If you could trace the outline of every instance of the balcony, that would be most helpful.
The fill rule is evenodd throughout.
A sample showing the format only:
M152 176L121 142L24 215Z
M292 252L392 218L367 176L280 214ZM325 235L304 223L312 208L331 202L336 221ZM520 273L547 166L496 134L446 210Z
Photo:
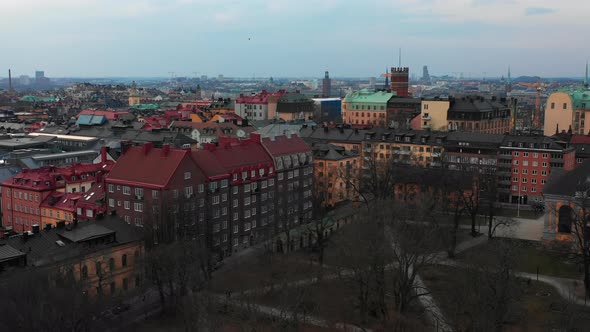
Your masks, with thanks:
M372 148L369 147L365 147L361 150L364 152L372 152Z
M505 160L510 160L514 157L512 155L500 154L498 155L498 159Z
M498 171L497 174L499 176L509 177L513 174L509 171Z
M424 124L420 127L423 129L431 129L431 125L429 124Z
M564 160L561 158L554 158L552 157L549 159L550 163L564 163Z
M430 115L423 115L422 118L422 120L426 121L430 121L431 119Z
M442 152L433 152L432 151L431 156L437 158L435 157L440 157L442 156Z
M409 150L399 150L396 152L402 155L410 155L411 153L411 151Z

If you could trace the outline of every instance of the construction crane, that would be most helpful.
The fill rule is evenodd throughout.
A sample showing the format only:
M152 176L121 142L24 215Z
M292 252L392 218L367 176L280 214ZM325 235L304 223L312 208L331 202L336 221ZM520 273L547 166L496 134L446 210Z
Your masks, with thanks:
M548 85L541 83L540 79L535 83L530 83L520 82L517 84L528 87L536 89L536 93L535 108L532 115L532 127L535 129L539 129L541 126L541 121L540 117L541 113L541 91L545 89Z

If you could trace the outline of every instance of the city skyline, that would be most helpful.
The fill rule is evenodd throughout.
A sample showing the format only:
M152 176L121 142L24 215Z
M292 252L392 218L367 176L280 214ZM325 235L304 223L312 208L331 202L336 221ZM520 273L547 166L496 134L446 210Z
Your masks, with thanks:
M49 77L169 77L173 71L179 76L222 75L233 77L321 77L325 69L329 70L332 77L362 77L379 76L385 68L398 65L398 49L403 48L402 65L410 67L412 73L420 76L422 65L428 65L431 75L452 75L468 77L501 77L511 67L513 77L524 75L547 77L581 77L590 49L584 41L584 35L571 32L586 30L590 25L584 18L590 13L590 3L575 1L496 0L490 1L375 0L364 2L333 0L316 3L306 0L296 2L260 0L244 3L227 0L177 0L173 1L151 0L114 1L80 0L26 0L17 2L1 2L0 9L6 16L0 24L0 36L5 42L4 65L13 70L13 76L33 74L36 69L45 70Z

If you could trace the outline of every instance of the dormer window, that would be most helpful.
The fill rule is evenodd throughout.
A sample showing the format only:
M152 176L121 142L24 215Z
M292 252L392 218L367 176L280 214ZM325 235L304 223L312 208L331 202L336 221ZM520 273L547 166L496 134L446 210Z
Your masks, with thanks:
M411 137L405 137L404 140L406 142L410 142L411 141Z

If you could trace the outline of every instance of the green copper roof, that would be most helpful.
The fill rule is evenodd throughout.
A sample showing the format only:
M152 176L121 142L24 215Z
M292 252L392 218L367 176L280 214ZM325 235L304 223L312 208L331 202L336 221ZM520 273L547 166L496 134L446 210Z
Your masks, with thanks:
M22 101L29 102L54 102L57 100L54 96L46 97L40 97L29 95L25 95L27 96L23 96L20 100Z
M578 90L580 91L571 92L570 95L572 99L573 103L573 109L576 110L580 110L584 109L586 110L590 110L590 90Z
M392 97L397 95L395 93L380 91L375 92L371 90L366 89L362 89L362 90L354 92L347 94L345 98L344 97L344 102L353 103L361 103L368 104L366 103L386 104Z
M131 106L131 108L139 110L154 110L159 109L159 105L157 104L139 104Z

